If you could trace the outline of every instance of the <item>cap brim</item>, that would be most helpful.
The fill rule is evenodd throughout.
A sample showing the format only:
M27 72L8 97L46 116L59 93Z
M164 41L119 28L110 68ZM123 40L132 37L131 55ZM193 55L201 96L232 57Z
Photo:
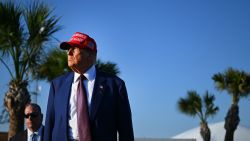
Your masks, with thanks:
M64 50L68 50L72 45L68 42L63 42L60 44L60 48Z
M63 42L60 44L60 48L64 50L67 50L73 46L76 47L80 47L80 45L76 43L68 42Z

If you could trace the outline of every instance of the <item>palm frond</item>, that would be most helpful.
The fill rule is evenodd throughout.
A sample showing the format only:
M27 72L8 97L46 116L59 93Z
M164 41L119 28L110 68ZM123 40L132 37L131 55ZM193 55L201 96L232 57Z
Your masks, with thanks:
M220 90L226 90L233 98L233 102L236 103L239 101L240 97L245 97L249 95L250 93L250 74L246 73L246 72L235 69L234 69L230 67L225 72L216 74L213 77L214 82L215 80L216 87Z
M250 74L244 73L246 72L241 72L241 77L242 75L241 80L239 87L240 94L243 96L248 96L248 94L250 91Z
M212 79L214 80L216 88L220 91L224 90L226 86L226 82L225 82L223 74L219 73L218 73L214 75L213 75Z
M178 102L178 107L181 112L188 115L195 117L195 116L199 117L201 123L205 123L207 122L207 118L216 114L219 109L218 107L214 106L214 102L215 98L214 95L210 95L207 90L206 92L202 99L199 94L195 91L188 91L187 93L187 97L185 98L180 98Z
M61 26L57 26L57 24L59 20L60 19L53 15L52 16L52 10L46 5L45 4L38 1L34 1L25 12L24 16L26 21L28 30L29 32L28 45L32 47L39 45L42 43L49 41L51 37L51 35L61 29Z
M188 94L186 98L181 98L178 102L178 106L180 111L188 115L194 116L200 113L202 109L201 110L202 104L201 99L199 95L198 95L196 91L188 91L187 94Z
M206 121L209 116L214 116L218 111L219 109L220 108L214 105L215 96L213 94L209 94L209 93L207 90L203 98L203 99L205 106L205 119Z
M23 28L20 22L22 13L22 10L20 6L19 5L15 5L12 1L7 1L9 2L0 2L0 44L0 50L3 56L10 55L16 58L13 59L17 59L18 55L20 55L18 48L21 46L23 37L22 38Z
M178 106L179 110L183 113L194 117L196 115L197 111L196 110L191 107L193 106L191 106L189 101L183 98L180 98L179 102L178 100Z
M45 4L38 1L34 1L33 3L28 6L30 7L26 9L24 13L24 18L27 25L28 36L27 39L27 43L26 45L28 48L26 56L23 57L23 61L28 63L27 65L31 67L27 67L30 71L34 71L35 70L31 70L37 65L44 59L45 59L45 52L44 50L46 46L45 45L46 42L50 41L50 37L51 39L53 34L54 33L61 29L61 26L58 26L57 24L59 20L60 19L55 16L51 15L52 14L52 10L46 5Z

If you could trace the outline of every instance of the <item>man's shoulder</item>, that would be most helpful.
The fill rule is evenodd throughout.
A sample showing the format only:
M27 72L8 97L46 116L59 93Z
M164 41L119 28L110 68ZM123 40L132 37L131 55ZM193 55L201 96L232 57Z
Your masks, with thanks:
M97 77L99 77L107 80L111 80L117 83L124 83L124 80L119 77L116 75L109 73L101 71L97 71Z
M16 134L15 136L11 137L9 141L22 141L26 139L27 139L27 130L23 130L25 131L22 131Z
M51 81L51 85L52 84L55 86L60 86L65 84L66 83L71 83L73 81L74 73L72 72L68 72L66 73L61 75L55 78Z
M74 73L72 72L68 72L63 74L59 76L58 76L52 80L53 82L58 81L64 80L68 78L68 77L72 77Z

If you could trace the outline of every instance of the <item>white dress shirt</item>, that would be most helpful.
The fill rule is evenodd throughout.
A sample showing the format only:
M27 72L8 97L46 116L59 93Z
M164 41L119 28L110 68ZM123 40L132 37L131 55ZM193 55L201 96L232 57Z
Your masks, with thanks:
M28 129L27 130L28 134L27 138L28 140L26 141L32 141L32 136L31 136L33 133L37 135L37 141L41 141L42 131L43 126L41 126L38 130L37 132L33 132Z
M77 89L79 81L80 74L76 73L74 73L74 77L73 82L71 88L70 100L69 105L69 112L68 131L68 135L69 139L73 139L77 140L79 139L78 137L77 120L76 100L77 98ZM87 79L88 80L84 80L84 83L83 83L85 87L88 101L88 104L89 112L91 107L90 107L92 95L94 87L95 80L96 74L96 70L94 64L88 71L83 74Z

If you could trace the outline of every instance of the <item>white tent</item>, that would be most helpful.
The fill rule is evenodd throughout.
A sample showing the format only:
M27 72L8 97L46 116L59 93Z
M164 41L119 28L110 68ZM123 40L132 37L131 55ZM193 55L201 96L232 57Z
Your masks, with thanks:
M222 141L224 140L225 132L226 132L224 128L224 122L221 122L217 123L209 125L209 127L211 131L211 141ZM200 133L200 127L198 127L184 132L173 137L175 139L184 139L182 138L189 139L196 139L196 141L203 141L201 136ZM250 141L250 128L247 128L240 125L238 125L237 129L234 134L234 141Z

